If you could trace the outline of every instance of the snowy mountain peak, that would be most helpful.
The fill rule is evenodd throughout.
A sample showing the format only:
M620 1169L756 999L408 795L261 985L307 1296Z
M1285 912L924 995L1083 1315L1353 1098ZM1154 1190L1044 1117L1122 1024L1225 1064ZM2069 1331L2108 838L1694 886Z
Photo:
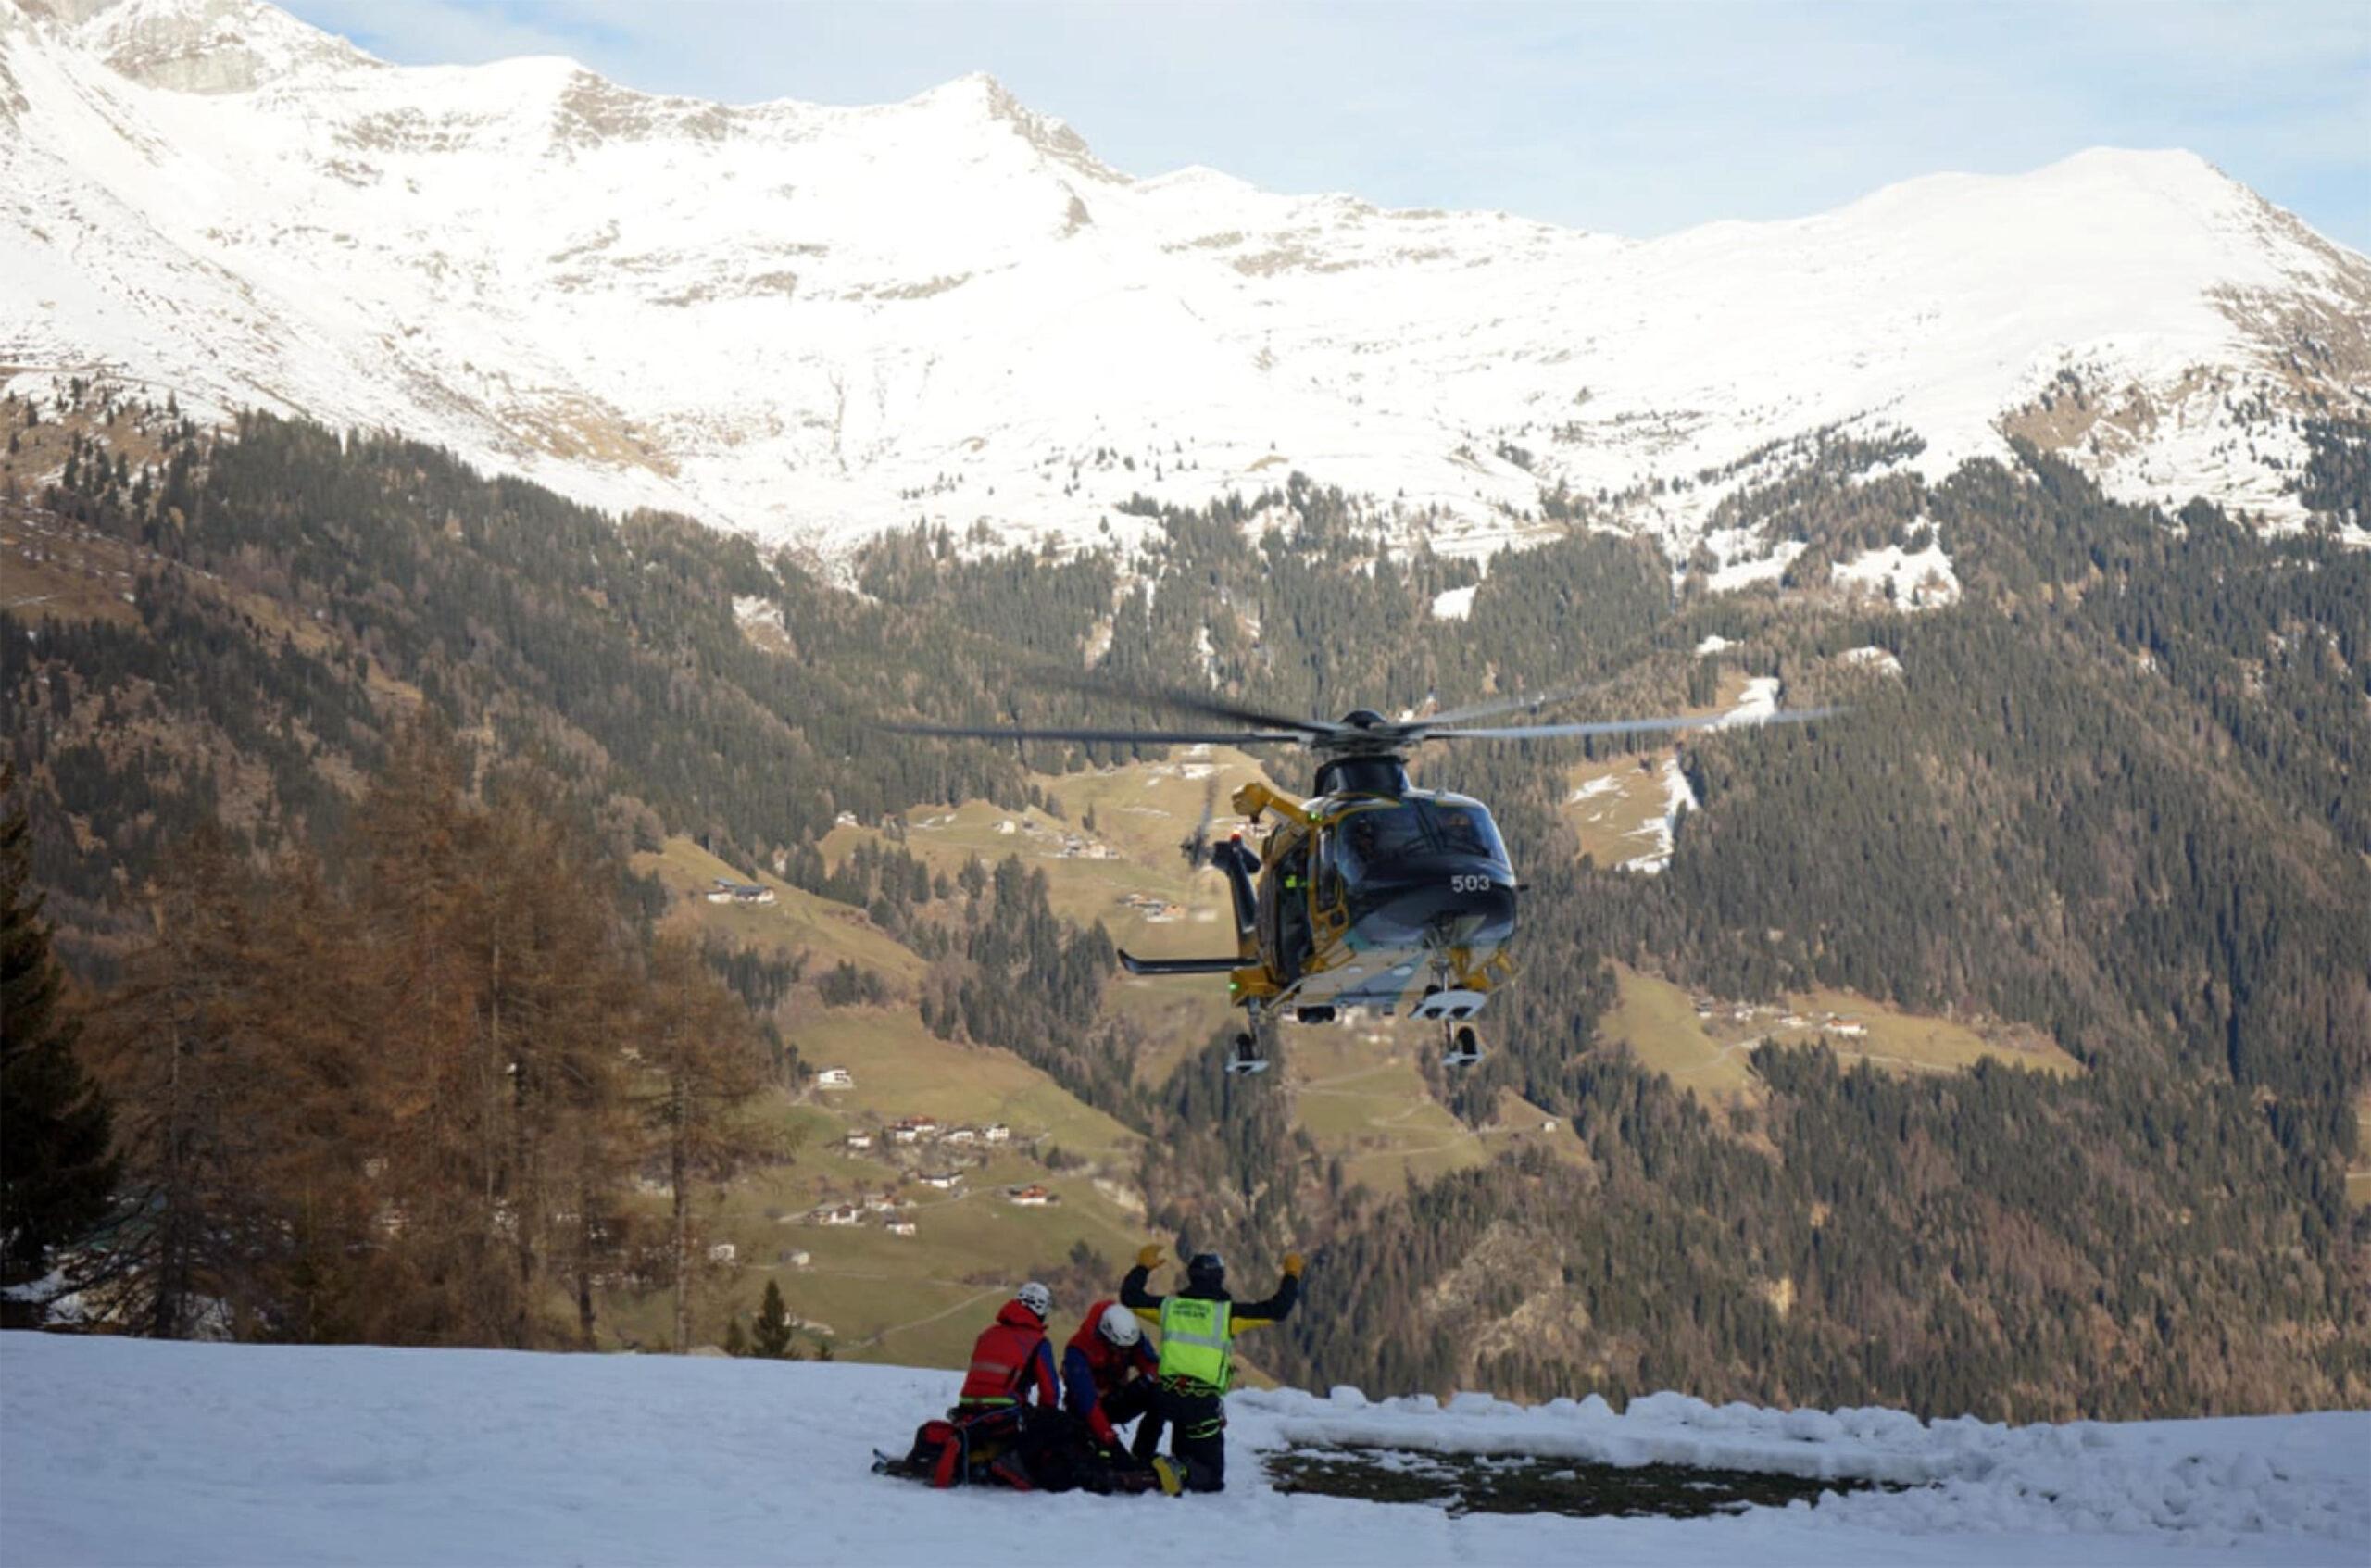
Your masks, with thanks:
M313 75L379 67L381 63L345 43L258 0L10 0L37 13L44 9L70 30L74 44L128 79L154 87L195 94L244 93L300 72Z
M1012 128L1015 133L1042 154L1096 180L1125 183L1128 177L1097 160L1085 139L1060 119L1036 113L1024 106L993 78L983 73L962 80L979 82L991 118Z
M2137 149L2100 145L2077 151L2038 172L2045 180L2076 182L2105 182L2150 188L2180 200L2212 199L2227 193L2245 189L2205 157L2185 148Z
M2311 232L2205 158L2185 148L2146 150L2094 146L2022 176L1941 174L1914 179L1885 188L1840 210L1879 221L1930 213L1996 211L2026 220L2054 219L2047 230L2069 241L2093 236L2108 242L2158 242L2177 238L2213 243L2227 267L2270 259L2264 227L2285 218L2296 234ZM2089 224L2074 220L2087 209L2096 214Z
M924 517L1025 538L1127 536L1133 495L1191 505L1278 483L1294 470L1369 496L1444 548L1478 550L1541 530L1542 495L1592 496L1598 520L1654 533L1684 555L1731 490L1771 479L1836 433L1918 437L1930 475L2022 437L2064 452L2120 495L2180 501L2202 494L2281 522L2302 516L2289 487L2303 450L2290 416L2371 398L2371 266L2187 153L2091 149L2025 176L1933 175L1800 220L1719 223L1642 243L1488 213L1382 210L1349 195L1277 195L1204 168L1133 180L986 75L966 76L893 106L724 105L638 93L558 58L453 68L391 68L255 0L0 0L0 361L31 379L95 366L177 389L186 405L295 409L332 423L396 427L606 506L656 505L822 547Z
M985 72L972 72L923 92L897 107L926 118L954 144L972 139L984 133L999 132L1016 137L1038 155L1088 179L1108 183L1128 183L1129 177L1098 161L1084 138L1060 119L1031 110L993 76Z

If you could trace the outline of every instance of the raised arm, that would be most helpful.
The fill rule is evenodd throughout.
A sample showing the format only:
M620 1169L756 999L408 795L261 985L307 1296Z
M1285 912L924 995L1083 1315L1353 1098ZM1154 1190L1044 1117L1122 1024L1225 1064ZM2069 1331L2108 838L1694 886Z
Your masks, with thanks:
M1143 1319L1157 1325L1164 1297L1149 1292L1146 1286L1151 1270L1161 1262L1162 1249L1157 1243L1140 1249L1136 1264L1123 1279L1119 1300Z
M1237 1329L1259 1326L1280 1321L1289 1314L1299 1295L1299 1277L1305 1263L1300 1254L1287 1254L1284 1265L1284 1274L1274 1294L1266 1300L1237 1305L1230 1314L1231 1327Z

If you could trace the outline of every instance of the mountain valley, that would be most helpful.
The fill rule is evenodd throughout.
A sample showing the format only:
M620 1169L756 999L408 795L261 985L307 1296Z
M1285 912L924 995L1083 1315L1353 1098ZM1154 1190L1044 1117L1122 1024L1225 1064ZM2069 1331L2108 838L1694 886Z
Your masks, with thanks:
M1584 532L1474 569L1392 544L1388 522L1297 475L1261 497L1160 514L1157 593L1109 552L974 554L923 530L869 546L839 587L793 557L662 516L609 519L419 445L250 416L218 433L118 388L68 384L0 406L18 445L0 526L35 601L0 611L12 759L32 801L32 866L65 950L99 996L144 963L146 891L208 822L261 864L318 858L333 888L364 797L425 714L484 760L545 777L638 929L694 936L772 1041L755 1162L695 1201L694 1337L715 1343L777 1283L812 1353L942 1363L960 1353L980 1293L1033 1272L1084 1301L1145 1234L1218 1243L1252 1271L1298 1243L1327 1288L1259 1364L1286 1381L1819 1399L2027 1416L2277 1408L2359 1397L2366 1360L2362 1215L2345 1202L2371 1001L2360 922L2371 818L2357 771L2371 592L2365 554L2315 534L2261 540L2199 505L2179 520L2114 505L2045 454L1965 468L1939 490L1842 476L1763 500L1762 518L1832 558L1924 517L1961 537L1954 600L1907 609L1806 571L1725 595L1680 592L1650 546ZM1575 711L1845 702L1849 715L1791 731L1737 724L1671 746L1562 743L1548 756L1419 758L1419 772L1493 800L1527 880L1524 967L1483 1064L1454 1079L1413 1026L1311 1029L1287 1039L1279 1073L1244 1084L1217 1072L1223 1009L1193 983L1118 978L1112 945L1190 952L1215 935L1216 883L1189 878L1174 847L1244 758L940 743L883 734L879 718L1082 720L1098 705L1016 677L1096 649L1121 682L1203 660L1266 705L1313 711L1595 680ZM592 1299L593 1343L670 1343L665 1269L629 1263ZM922 1115L977 1136L891 1154L890 1129ZM2068 1210L2070 1184L2116 1201Z

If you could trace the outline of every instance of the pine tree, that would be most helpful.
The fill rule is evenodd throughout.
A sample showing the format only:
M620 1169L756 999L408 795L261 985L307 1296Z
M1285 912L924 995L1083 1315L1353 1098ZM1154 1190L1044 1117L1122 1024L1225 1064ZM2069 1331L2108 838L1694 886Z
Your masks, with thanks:
M254 1267L280 1240L255 1163L259 1152L255 1119L275 1089L248 1045L253 1017L246 981L258 951L252 925L258 902L252 875L220 829L208 824L169 857L150 892L151 937L125 960L124 981L93 1015L92 1066L119 1107L124 1189L136 1216L109 1239L109 1265L119 1280L114 1309L139 1332L159 1338L184 1338L214 1325L208 1319L255 1305Z
M793 1332L785 1303L777 1283L770 1278L753 1330L752 1349L755 1356L769 1359L793 1359Z
M509 1243L516 1291L505 1343L524 1348L546 1336L533 1306L567 1247L552 1220L585 1174L562 1169L571 1154L594 1160L596 1182L618 1174L603 1159L624 1151L605 1138L581 1136L585 1118L607 1118L621 1092L624 1021L632 1007L634 977L624 965L614 905L597 891L608 886L561 821L558 802L533 793L503 800L475 819L472 839L473 888L464 922L469 973L481 999L471 1044L497 1135L489 1152L499 1196L496 1228Z
M433 720L415 723L395 741L388 769L363 807L359 908L377 971L372 979L384 1020L379 1047L402 1091L390 1110L385 1189L400 1197L403 1223L389 1250L400 1259L383 1336L433 1342L525 1346L549 1340L558 1330L536 1311L555 1284L573 1286L576 1344L593 1343L593 1278L623 1252L630 1236L622 1197L637 1139L625 1105L621 1052L638 1002L610 877L566 828L562 809L531 784L511 783L491 809L468 798L462 757Z
M741 1107L765 1085L766 1064L746 1006L709 968L696 948L681 937L663 937L654 947L642 1050L658 1079L645 1111L658 1150L666 1159L672 1200L671 1258L674 1278L674 1339L687 1349L691 1339L691 1286L698 1257L692 1226L693 1190L701 1181L721 1185L760 1148L754 1131L738 1117Z
M74 1053L80 1022L58 1010L62 978L50 950L48 931L39 918L41 897L29 886L29 815L16 793L14 767L0 763L0 801L7 802L0 821L0 1284L18 1285L44 1276L55 1250L82 1237L105 1217L119 1168L109 1155L112 1112L109 1101L85 1076ZM39 1310L8 1300L11 1319L38 1319Z
M242 1079L249 1087L253 1179L277 1217L270 1230L275 1243L258 1261L257 1283L267 1320L257 1331L307 1342L344 1342L367 1336L382 1291L373 1273L383 1191L369 1173L383 1166L388 1136L386 1108L400 1091L376 1045L380 1015L353 982L363 965L351 909L333 896L310 858L291 855L261 884L245 981L246 1027L239 1050L256 1065Z
M730 1318L722 1347L728 1356L741 1358L749 1354L749 1342L743 1327L741 1315L737 1311Z

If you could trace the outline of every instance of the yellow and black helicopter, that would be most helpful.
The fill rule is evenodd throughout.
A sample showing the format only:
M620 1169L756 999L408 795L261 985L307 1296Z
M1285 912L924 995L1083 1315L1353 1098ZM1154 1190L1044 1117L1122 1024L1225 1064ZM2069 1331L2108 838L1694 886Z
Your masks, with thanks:
M1521 886L1489 810L1477 799L1411 785L1405 754L1426 741L1526 741L1694 730L1731 721L1696 716L1474 727L1474 721L1537 711L1576 692L1511 697L1394 721L1365 709L1331 721L1273 715L1186 691L1085 685L1084 689L1170 707L1243 726L1231 729L891 726L902 734L991 739L1302 747L1317 758L1312 796L1297 799L1257 779L1235 790L1230 805L1254 829L1272 822L1256 844L1238 832L1211 845L1209 812L1183 847L1191 861L1221 870L1230 887L1238 951L1227 957L1152 960L1119 953L1132 975L1225 974L1232 1000L1248 1013L1229 1072L1264 1071L1264 1044L1276 1019L1325 1023L1350 1008L1441 1022L1445 1064L1467 1067L1484 1054L1472 1021L1517 972L1509 949ZM1755 722L1787 722L1826 717L1835 709L1769 712Z

